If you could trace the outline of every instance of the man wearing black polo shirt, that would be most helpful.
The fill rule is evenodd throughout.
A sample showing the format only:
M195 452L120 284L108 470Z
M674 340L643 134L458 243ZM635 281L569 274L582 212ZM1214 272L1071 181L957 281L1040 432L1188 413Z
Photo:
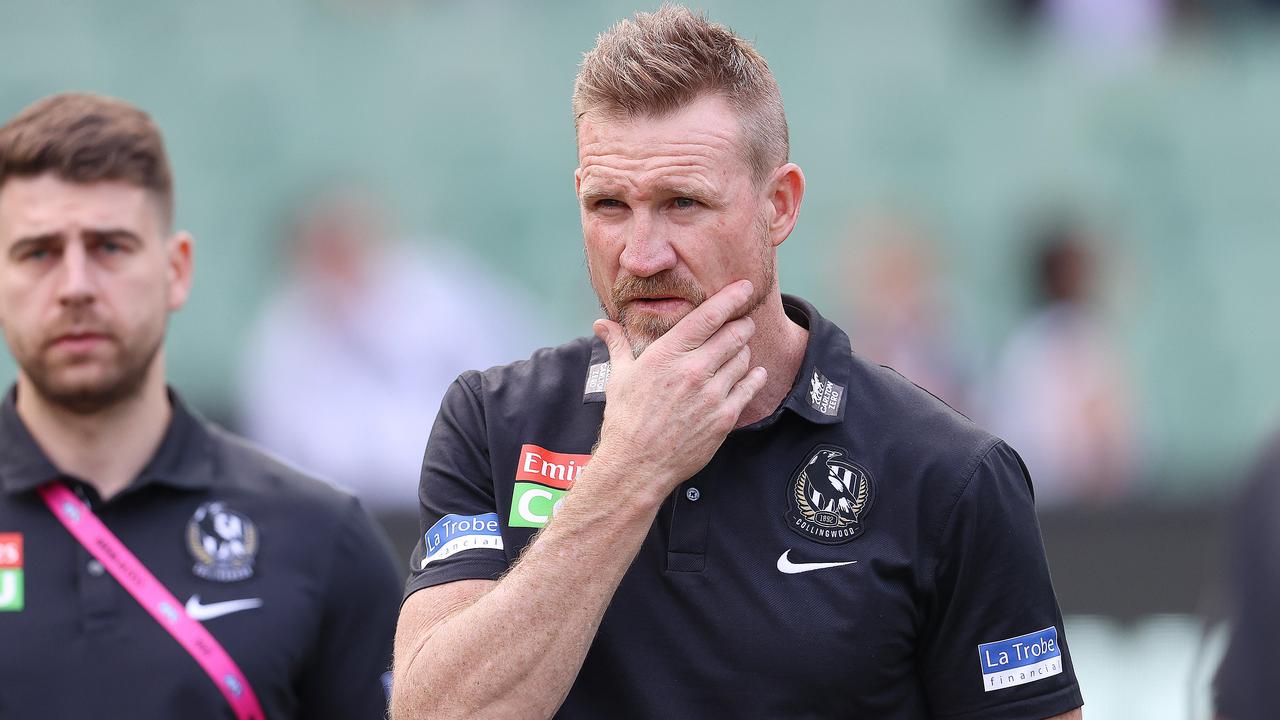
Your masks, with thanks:
M1026 470L1013 450L899 376L851 354L848 338L805 301L780 294L775 272L776 248L795 227L805 178L788 159L786 123L776 82L751 44L681 8L668 6L611 28L584 58L573 93L579 160L576 179L590 278L608 318L595 323L595 336L537 353L525 362L459 377L447 395L425 451L420 494L423 525L397 633L393 717L733 718L1075 718L1082 706L1042 548Z
M168 315L185 304L192 278L192 238L171 232L172 205L169 169L159 132L146 114L122 101L72 93L40 100L0 129L0 324L19 369L17 382L0 405L0 676L0 718L382 718L399 584L384 541L354 498L295 471L194 415L165 384L163 341Z

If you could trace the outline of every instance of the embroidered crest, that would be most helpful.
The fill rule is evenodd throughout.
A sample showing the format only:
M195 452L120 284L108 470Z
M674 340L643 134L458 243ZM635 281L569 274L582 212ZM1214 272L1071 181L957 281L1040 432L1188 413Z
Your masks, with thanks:
M788 495L789 510L786 514L788 526L803 537L825 544L841 544L857 538L865 530L865 518L874 500L874 487L870 474L863 468L847 459L847 450L831 445L818 445L791 478Z
M219 582L232 582L244 580L252 577L254 570L253 566L260 544L259 532L254 523L245 515L231 509L223 502L211 502L200 505L187 525L186 536L188 549L196 562L192 570L198 577Z

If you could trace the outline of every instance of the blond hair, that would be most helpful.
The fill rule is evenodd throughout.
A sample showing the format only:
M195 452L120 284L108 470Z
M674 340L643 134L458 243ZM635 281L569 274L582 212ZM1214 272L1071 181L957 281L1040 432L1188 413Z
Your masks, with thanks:
M743 133L744 156L757 183L789 158L788 128L778 86L764 58L750 44L725 26L712 22L682 6L665 5L653 13L638 13L631 19L624 19L598 36L596 46L585 54L575 82L572 104L576 130L587 112L627 118L667 116L705 95L722 96L737 113Z

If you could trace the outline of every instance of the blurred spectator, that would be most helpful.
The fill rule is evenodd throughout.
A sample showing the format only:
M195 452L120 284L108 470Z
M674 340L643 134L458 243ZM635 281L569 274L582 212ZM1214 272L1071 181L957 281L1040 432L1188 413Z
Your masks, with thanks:
M850 325L855 351L873 361L890 367L964 413L968 403L968 375L959 350L950 333L954 326L949 320L941 294L934 252L923 231L907 220L886 216L863 224L853 234L854 252L843 270L852 283L841 283L850 293L843 303L854 310Z
M1115 351L1091 305L1094 279L1094 256L1082 232L1068 223L1049 226L1039 239L1033 271L1039 307L1012 335L1003 350L992 379L989 411L992 428L1020 451L1034 479L1038 506L1064 502L1104 502L1124 495L1134 473L1135 433L1132 423L1129 388Z
M1276 648L1280 640L1280 526L1274 520L1280 509L1280 435L1275 435L1254 467L1235 505L1228 523L1228 553L1226 559L1229 598L1231 602L1231 631L1229 647L1215 678L1215 705L1218 716L1224 720L1261 720L1277 717L1276 703L1271 691L1280 686L1280 669Z
M465 369L495 365L528 355L534 348L535 324L518 310L532 305L457 251L440 246L391 241L380 205L362 192L347 189L324 192L303 207L288 232L288 281L269 301L252 334L243 357L238 405L244 433L294 463L353 489L375 512L416 507L416 491L425 443L445 389Z

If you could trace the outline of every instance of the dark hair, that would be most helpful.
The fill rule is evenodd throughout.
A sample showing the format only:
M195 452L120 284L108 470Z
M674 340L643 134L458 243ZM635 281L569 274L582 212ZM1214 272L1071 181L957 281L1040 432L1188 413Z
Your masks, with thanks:
M85 183L108 180L123 181L151 191L158 200L166 225L173 221L173 198L171 172L160 131L147 113L122 100L86 93L64 93L45 98L27 107L0 129L0 188L10 177L31 177L50 172L69 182Z

